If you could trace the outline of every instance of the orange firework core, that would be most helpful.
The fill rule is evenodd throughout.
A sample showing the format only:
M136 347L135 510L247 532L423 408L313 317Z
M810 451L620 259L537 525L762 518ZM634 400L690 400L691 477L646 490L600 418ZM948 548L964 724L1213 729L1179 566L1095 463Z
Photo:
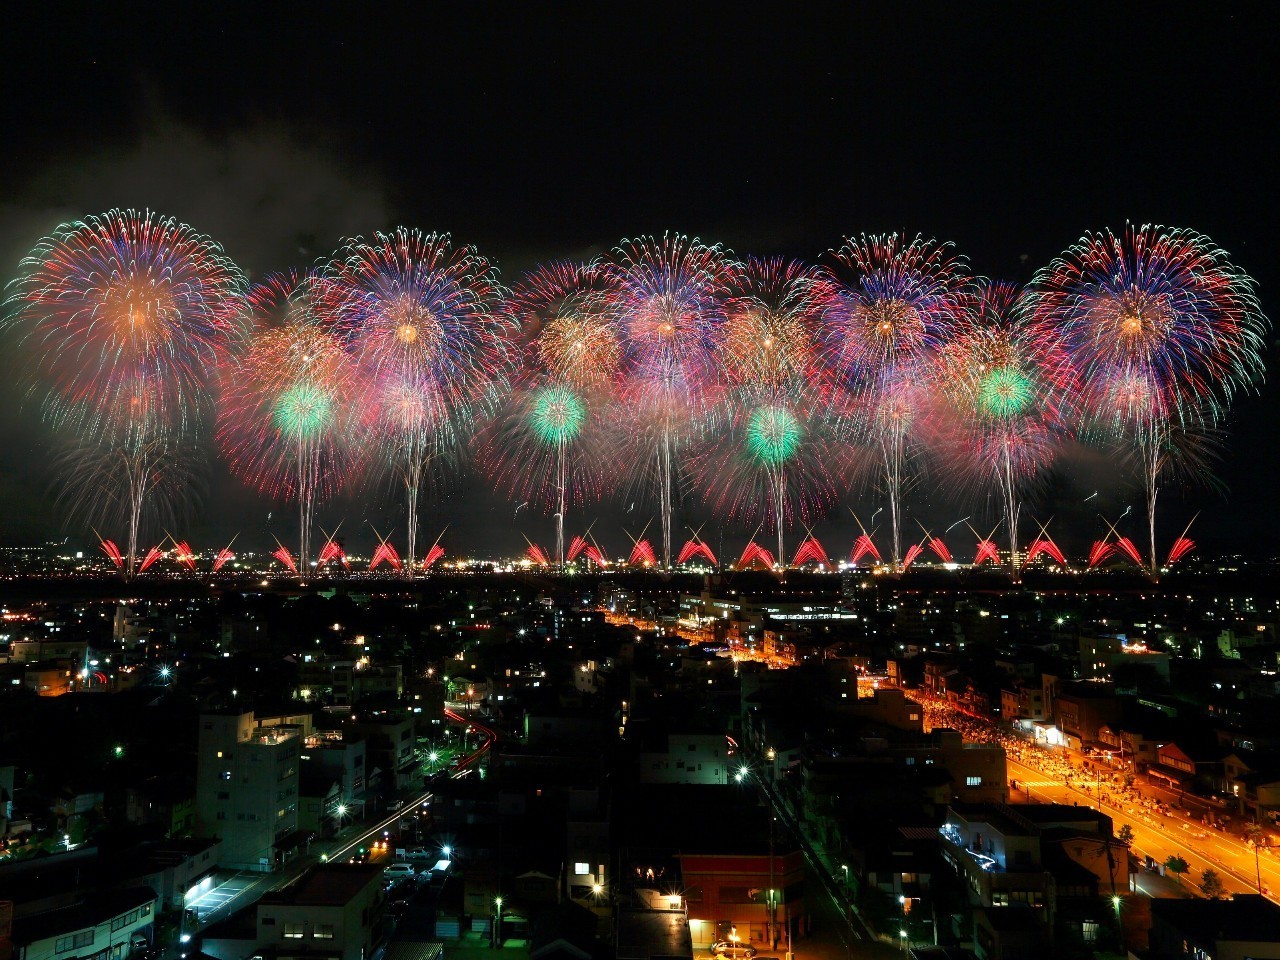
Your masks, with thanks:
M418 331L416 325L406 322L399 325L396 332L397 339L402 343L408 344L414 342L418 337Z

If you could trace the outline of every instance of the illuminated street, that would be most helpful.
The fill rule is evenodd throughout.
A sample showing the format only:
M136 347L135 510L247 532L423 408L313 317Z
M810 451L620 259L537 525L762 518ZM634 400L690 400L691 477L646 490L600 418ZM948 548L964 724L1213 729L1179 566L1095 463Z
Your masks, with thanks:
M1111 816L1117 831L1127 824L1133 832L1132 853L1142 862L1148 857L1161 865L1174 855L1183 857L1191 868L1180 880L1191 890L1197 889L1199 878L1207 868L1216 871L1228 892L1257 893L1260 874L1263 892L1274 900L1280 888L1280 867L1272 848L1260 847L1256 863L1253 849L1237 835L1206 826L1200 818L1211 810L1221 817L1221 810L1196 798L1176 796L1161 787L1138 778L1129 790L1124 788L1118 775L1094 761L1086 771L1084 758L1064 748L1046 748L999 729L994 724L963 713L921 690L912 692L924 702L927 728L948 726L960 730L971 742L997 742L1006 746L1012 799L1094 806ZM1143 874L1139 872L1136 882L1141 889ZM1099 771L1105 771L1105 779L1098 781Z

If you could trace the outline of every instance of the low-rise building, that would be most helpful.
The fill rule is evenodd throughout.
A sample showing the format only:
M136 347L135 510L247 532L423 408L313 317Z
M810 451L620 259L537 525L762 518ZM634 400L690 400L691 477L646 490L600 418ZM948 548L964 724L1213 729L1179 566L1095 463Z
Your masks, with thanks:
M78 903L63 908L15 918L12 925L13 960L66 960L69 956L86 960L123 960L138 946L150 944L158 903L156 893L148 887L129 887L86 896Z
M1277 960L1280 956L1280 907L1259 895L1236 894L1232 899L1220 900L1155 899L1151 904L1152 923L1149 935L1149 957L1153 960Z

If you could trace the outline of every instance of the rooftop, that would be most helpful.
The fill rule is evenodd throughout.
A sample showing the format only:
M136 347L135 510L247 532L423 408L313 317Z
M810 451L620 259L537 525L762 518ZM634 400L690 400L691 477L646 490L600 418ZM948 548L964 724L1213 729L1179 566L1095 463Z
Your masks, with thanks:
M320 906L339 906L348 903L371 883L381 883L383 866L375 863L345 864L327 864L313 868L287 887L281 890L266 894L259 902L263 904L282 904Z
M683 910L642 910L621 908L617 913L616 947L615 956L621 960L647 960L660 957L692 957L691 937Z
M1256 941L1266 943L1280 943L1280 907L1259 895L1238 894L1231 900L1172 900L1152 899L1151 906L1153 920L1162 922L1187 937L1205 945L1220 941Z
M62 909L49 911L29 917L15 918L13 922L12 938L14 945L25 946L53 937L95 926L130 910L156 901L157 895L150 887L131 887L87 896L76 904Z

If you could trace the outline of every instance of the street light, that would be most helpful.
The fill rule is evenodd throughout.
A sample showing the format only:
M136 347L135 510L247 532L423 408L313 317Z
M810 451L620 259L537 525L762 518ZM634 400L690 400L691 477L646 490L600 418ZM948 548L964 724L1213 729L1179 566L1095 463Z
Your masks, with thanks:
M904 956L907 954L909 947L908 933L906 929L899 929L899 936L902 943Z
M501 941L500 928L502 916L503 897L499 895L494 900L496 911L494 930L494 942L496 946L501 946Z

